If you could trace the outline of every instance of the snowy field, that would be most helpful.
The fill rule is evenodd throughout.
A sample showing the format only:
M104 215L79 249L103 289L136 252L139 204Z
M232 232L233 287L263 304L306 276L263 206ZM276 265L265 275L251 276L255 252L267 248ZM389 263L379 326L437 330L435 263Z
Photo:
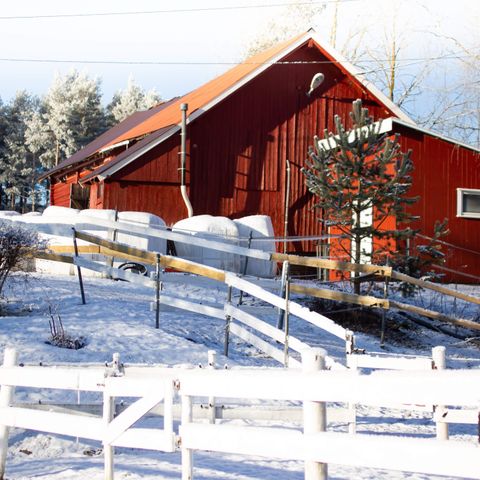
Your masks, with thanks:
M85 278L87 305L82 305L76 277L35 275L26 280L16 277L9 282L4 293L8 299L0 323L0 345L15 347L19 352L19 361L25 364L57 365L63 363L93 363L98 365L111 360L113 352L119 352L124 364L146 364L198 366L207 362L207 350L216 350L218 365L239 366L281 366L253 348L233 337L229 358L223 357L224 322L187 312L164 308L161 313L159 331L154 328L155 313L149 310L154 291L130 283L94 278ZM10 480L31 479L103 479L103 460L98 443L17 430L11 432L6 478ZM194 452L195 479L233 479L237 480L270 479L296 480L303 478L303 463L199 452ZM411 341L403 343L388 343L383 351L413 355L430 355L432 346L443 345L447 347L447 366L454 368L480 368L480 349L471 343L420 327L410 333ZM363 407L359 411L357 428L359 433L382 433L420 437L434 437L435 426L429 413ZM180 453L170 454L118 448L115 455L115 479L180 479ZM344 343L303 322L291 319L291 334L309 344L325 348L331 356L344 364ZM207 304L223 304L227 293L223 286L203 288L165 281L165 293ZM413 479L441 478L416 474L344 467L340 465L329 465L329 477L336 479ZM48 307L60 315L67 334L86 337L87 346L77 351L58 348L45 343L50 337ZM77 403L77 394L57 392L45 397L45 393L17 390L15 402L44 402ZM472 442L478 442L477 427L472 425L454 425L449 427L451 439ZM357 346L371 352L381 351L378 338L356 334ZM331 431L347 431L347 424L329 423ZM234 420L236 424L267 424L259 421ZM274 325L277 316L273 310L266 318ZM469 293L480 295L479 288L465 287ZM92 397L80 401L91 403L99 400ZM267 425L278 425L282 423L269 421ZM155 417L144 422L156 422ZM248 296L244 302L253 303Z

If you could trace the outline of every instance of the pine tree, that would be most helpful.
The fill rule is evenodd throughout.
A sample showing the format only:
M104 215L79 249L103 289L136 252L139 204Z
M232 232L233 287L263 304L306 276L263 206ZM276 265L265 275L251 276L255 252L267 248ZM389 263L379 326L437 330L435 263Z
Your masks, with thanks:
M36 124L43 125L41 134L46 141L44 150L41 154L42 163L47 167L53 166L63 159L70 156L90 142L103 132L107 128L105 113L101 103L101 83L99 79L90 79L86 73L80 73L76 70L72 70L64 76L56 75L53 83L43 101L40 117L32 119L33 124L29 130L28 143L37 141L31 139L30 134L38 135L38 130L32 127Z
M109 116L109 123L113 125L122 121L129 116L138 111L147 109L157 104L161 101L160 95L153 89L145 92L141 87L136 84L133 77L129 77L126 89L117 91L114 95L107 109Z
M5 141L4 141L6 133L6 108L4 107L2 99L0 97L0 172L2 172L4 168L4 164L5 160L4 156L5 154ZM0 209L5 208L4 195L4 187L3 183L0 178Z
M324 131L327 147L315 137L315 148L310 148L307 167L303 169L308 190L316 196L315 208L321 210L321 220L326 227L332 227L348 240L351 248L344 248L351 261L358 264L366 257L375 257L376 262L388 249L388 239L399 241L412 237L416 232L407 225L414 219L408 212L407 207L418 200L407 196L412 181L410 175L413 169L410 152L402 153L398 135L392 137L385 133L381 133L381 122L374 123L360 100L355 100L350 115L354 129L347 131L340 118L335 116L336 135ZM372 237L373 243L372 251L362 250L362 240ZM355 293L360 293L360 284L355 282ZM393 228L387 220L392 218L396 220ZM367 222L364 217L370 217Z
M8 208L14 209L18 207L21 211L25 211L27 200L31 195L34 185L35 165L25 141L26 121L37 107L38 99L24 91L19 91L4 109L4 131L0 167L0 180L3 192L8 198Z

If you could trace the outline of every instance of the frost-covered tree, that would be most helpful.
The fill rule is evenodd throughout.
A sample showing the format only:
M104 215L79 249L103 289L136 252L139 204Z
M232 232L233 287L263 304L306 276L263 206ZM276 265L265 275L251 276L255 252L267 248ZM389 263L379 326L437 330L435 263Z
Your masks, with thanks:
M63 76L56 75L53 83L43 101L41 116L34 118L31 122L44 123L41 134L45 141L42 162L45 166L50 167L56 164L61 160L68 157L93 140L106 129L105 113L101 103L101 82L98 78L92 79L85 73L81 73L76 70L72 70ZM28 143L35 143L38 139L32 141L29 136ZM31 132L36 134L35 130L31 128Z
M416 233L407 225L413 218L408 212L407 206L413 203L418 199L408 197L407 193L411 186L411 174L413 167L409 152L402 153L398 136L392 138L380 131L381 122L374 123L360 100L355 100L351 115L353 130L347 131L340 118L335 116L336 134L323 132L328 145L323 144L315 136L314 147L310 149L307 167L303 169L309 191L316 196L315 208L322 210L321 221L328 227L333 227L348 240L349 248L340 243L353 262L359 264L365 256L378 255L387 249L386 239L404 240ZM362 250L362 241L370 237L373 242L373 251ZM360 283L355 283L355 292L360 294ZM386 221L392 218L396 220L393 226Z
M315 17L321 13L324 9L324 5L312 1L310 4L303 1L297 0L286 7L283 13L272 18L259 33L259 34L250 40L246 47L244 57L247 58L268 48L276 44L287 40L298 34L305 32L315 25Z
M115 93L110 103L107 107L107 110L110 117L108 121L112 124L118 123L134 113L141 110L145 110L157 104L161 101L160 95L153 89L146 91L136 84L132 76L130 76L128 80L127 86L124 90L120 90Z
M0 224L0 295L7 278L13 270L24 270L28 259L33 256L35 252L45 247L45 242L40 239L38 232L3 220Z
M4 133L2 139L2 148L0 154L0 181L4 196L3 205L13 209L18 208L25 211L26 203L34 188L35 162L26 144L26 122L38 106L38 99L30 95L25 91L19 91L11 101L4 107Z

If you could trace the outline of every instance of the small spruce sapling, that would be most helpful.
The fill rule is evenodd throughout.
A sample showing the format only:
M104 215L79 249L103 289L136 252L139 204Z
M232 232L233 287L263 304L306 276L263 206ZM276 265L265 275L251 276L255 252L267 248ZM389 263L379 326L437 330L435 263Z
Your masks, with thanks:
M411 174L413 167L410 150L406 153L402 152L398 135L393 135L382 132L382 122L375 123L360 100L355 100L350 116L354 128L347 130L337 114L334 118L336 134L324 130L325 143L316 136L314 140L314 147L310 147L306 167L302 169L309 191L315 195L315 208L321 211L320 220L326 228L332 227L341 233L342 238L349 240L347 247L343 241L338 244L353 263L360 264L368 257L367 261L383 261L389 250L388 240L402 241L412 237L416 232L407 225L416 218L408 212L408 207L419 199L406 196L412 184ZM371 251L362 250L362 241L371 237L373 246ZM360 284L355 282L354 287L355 293L360 294ZM371 220L367 222L363 220L368 212ZM387 222L393 218L395 222Z

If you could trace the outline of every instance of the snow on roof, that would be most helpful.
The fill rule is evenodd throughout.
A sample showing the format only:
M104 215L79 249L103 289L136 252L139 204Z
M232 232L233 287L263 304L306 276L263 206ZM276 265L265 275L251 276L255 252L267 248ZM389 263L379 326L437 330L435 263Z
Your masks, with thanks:
M405 121L394 117L390 117L376 122L373 124L376 132L379 134L390 132L394 130L394 124L408 128L442 140L471 150L476 152L480 152L480 149L475 147L458 141L449 137L440 134L436 132ZM339 137L335 135L334 136L321 140L317 143L323 149L328 150L336 147L336 140ZM352 131L349 134L349 140L353 141L356 132ZM362 127L362 129L366 129L366 127Z

